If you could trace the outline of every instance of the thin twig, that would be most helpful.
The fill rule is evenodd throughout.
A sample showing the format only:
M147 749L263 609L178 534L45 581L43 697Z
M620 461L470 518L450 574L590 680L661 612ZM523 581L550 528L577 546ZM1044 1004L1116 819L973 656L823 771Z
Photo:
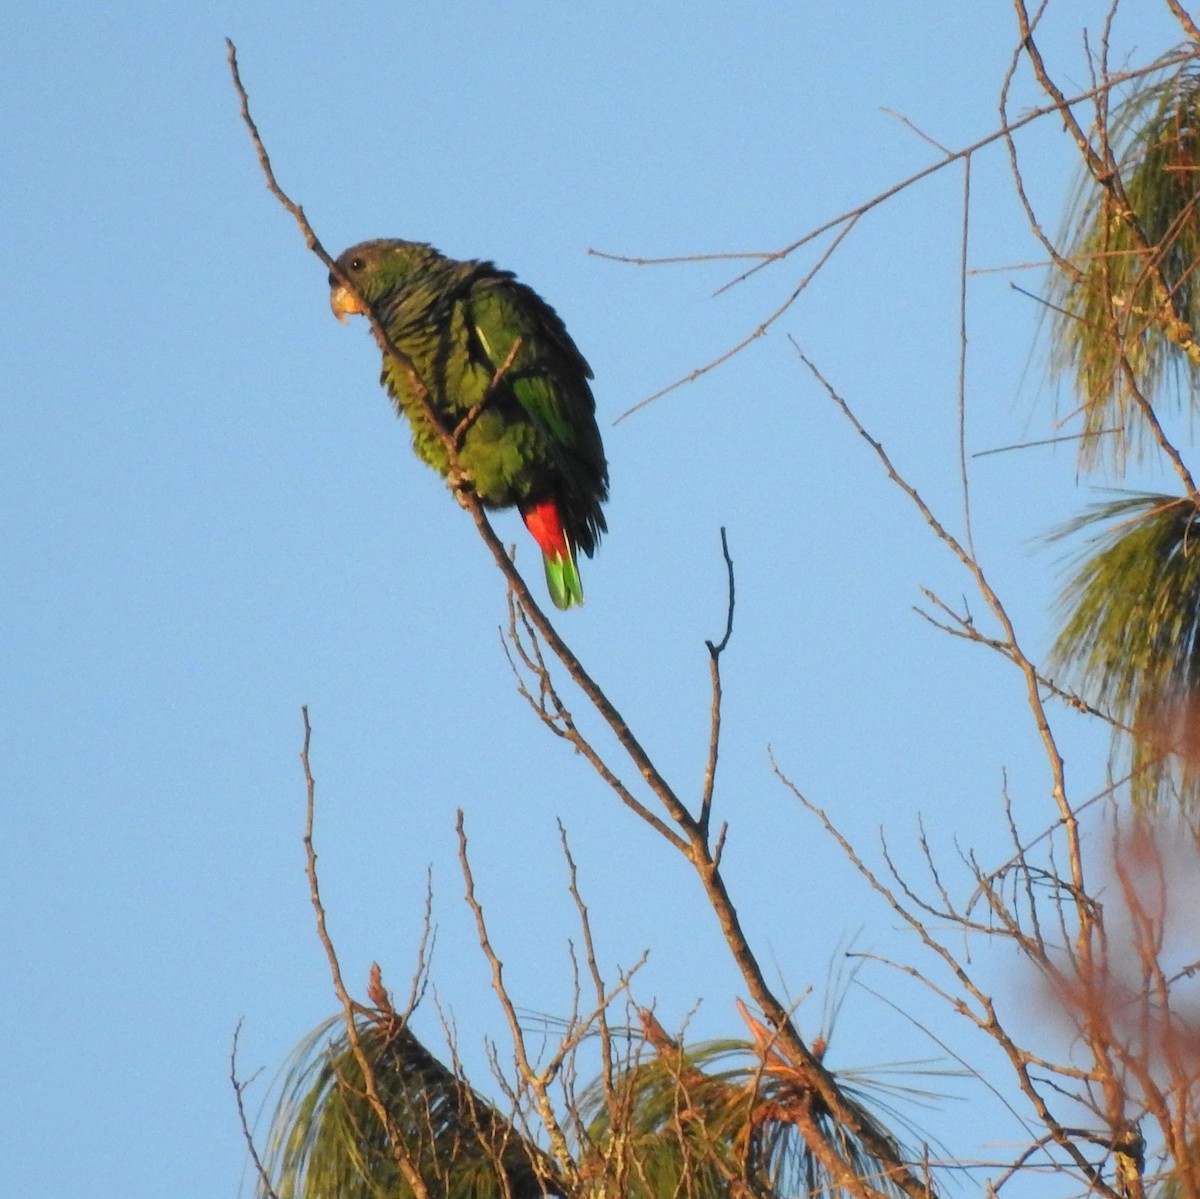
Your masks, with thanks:
M969 238L971 189L971 156L966 156L964 161L959 293L959 355L957 389L959 463L964 519L964 538L969 555L975 558L971 516L970 492L966 446L966 381L968 338L967 315L967 273Z
M521 605L511 585L508 596L509 624L505 653L517 683L518 692L524 697L540 720L554 733L570 743L589 763L626 806L675 848L686 856L688 852L687 840L635 796L576 725L572 714L560 697L546 664L538 637L527 612ZM508 648L510 643L526 669L537 681L538 698L534 697L525 682Z
M1107 90L1143 76L1187 62L1197 57L1200 51L1188 49L1167 56L1146 67L1137 68L1113 77L1105 83L1074 95L1061 103L1052 103L1031 109L1020 117L1004 123L991 133L901 180L870 199L829 219L782 248L770 251L750 251L738 253L701 253L661 258L650 256L628 256L588 249L590 255L615 261L644 266L700 262L730 258L759 260L759 265L723 285L721 292L744 281L759 270L785 258L826 232L879 206L897 194L964 157L972 154L1048 115L1092 99L1098 90Z
M628 408L616 417L612 423L617 425L631 415L669 393L686 384L695 381L730 359L767 332L792 306L854 227L859 217L855 215L841 228L815 264L785 300L751 332L734 345L710 361Z
M871 447L891 480L910 498L932 530L949 548L974 578L976 586L1002 627L1008 655L1024 676L1027 703L1036 723L1052 776L1052 793L1066 828L1073 880L1079 893L1084 893L1082 854L1076 817L1068 801L1065 777L1065 765L1049 722L1041 694L1038 672L1032 661L1019 646L1015 628L1005 606L993 588L978 560L945 528L912 485L896 470L883 446L867 432L847 402L792 340L800 359L859 434Z
M920 128L910 119L896 110L885 106L881 111L897 120L908 128L924 141L938 150L944 155L950 156L953 151Z
M812 269L800 282L787 299L748 334L727 350L626 409L614 420L615 424L680 387L697 380L733 357L767 332L793 305L836 248L861 217L902 191L1003 138L1011 139L1011 135L1031 123L1052 113L1064 111L1120 84L1195 58L1200 51L1187 50L1160 60L1151 66L1128 71L1110 78L1098 86L1034 109L1012 121L1005 120L1000 128L961 149L947 153L937 161L905 178L866 201L829 219L782 248L774 251L733 254L699 254L661 258L623 256L591 249L588 253L607 259L641 265L653 265L714 260L730 257L757 259L756 264L717 289L716 295L747 280L759 271L786 258L829 231L841 227L837 236ZM1057 260L1059 256L1047 239L1046 245Z
M254 1080L254 1076L244 1081L239 1080L237 1072L237 1054L240 1035L244 1021L239 1018L233 1034L230 1058L230 1079L234 1092L241 1130L254 1166L258 1174L262 1189L258 1199L280 1199L273 1187L271 1178L258 1152L248 1121L243 1098L244 1091Z
M1083 438L1095 437L1104 434L1114 434L1122 430L1113 428L1098 430L1093 433L1066 434L1048 438L1034 439L974 452L970 457L980 458L992 455L1079 440Z
M307 875L310 891L310 899L316 919L318 937L326 953L336 995L342 1006L348 1042L362 1076L363 1093L384 1130L393 1159L416 1199L430 1199L428 1187L418 1168L409 1155L378 1089L373 1065L363 1046L356 1016L366 1010L351 998L344 982L338 957L327 928L326 913L321 899L317 869L317 856L313 838L316 786L309 759L312 733L307 706L302 707L304 737L301 759L306 786L306 815L304 841Z
M543 1126L549 1138L555 1161L565 1177L573 1182L578 1181L578 1168L548 1095L548 1087L561 1063L561 1058L543 1071L536 1071L527 1053L524 1033L514 1005L503 981L503 965L491 943L482 906L476 896L473 875L469 862L463 810L459 807L456 818L456 828L459 845L459 860L466 889L465 898L475 917L479 945L492 969L492 985L506 1017L521 1079L532 1095Z
M710 709L710 732L708 753L701 798L699 822L703 835L707 838L711 812L720 740L722 699L722 686L720 672L720 658L732 636L735 601L735 579L733 565L728 546L726 530L722 525L720 532L722 551L726 566L728 586L727 617L724 633L720 642L705 641L710 657L710 673L712 693Z
M429 979L430 961L436 936L432 918L433 902L433 887L432 868L428 867L426 874L426 891L421 940L418 945L417 962L411 978L409 996L401 1016L402 1023L407 1024L425 994Z
M499 384L509 371L523 343L523 338L517 337L503 363L496 370L481 399L474 404L450 433L456 450L461 450L467 433L477 420L493 397Z

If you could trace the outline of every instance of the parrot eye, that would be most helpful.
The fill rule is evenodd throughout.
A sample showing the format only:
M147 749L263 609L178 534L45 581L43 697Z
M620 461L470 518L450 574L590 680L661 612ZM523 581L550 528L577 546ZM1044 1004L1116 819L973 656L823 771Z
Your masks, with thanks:
M361 271L365 265L365 261L360 257L355 257L350 261L349 266L352 271Z

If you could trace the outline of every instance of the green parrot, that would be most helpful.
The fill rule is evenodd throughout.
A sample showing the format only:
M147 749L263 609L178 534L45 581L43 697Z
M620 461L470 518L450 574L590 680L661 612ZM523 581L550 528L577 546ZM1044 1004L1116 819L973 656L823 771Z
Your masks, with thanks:
M444 431L451 431L483 401L458 450L458 467L485 507L516 507L542 552L549 594L557 608L566 609L584 602L576 560L577 550L591 556L607 524L600 506L607 499L608 473L589 382L593 374L554 310L531 289L489 262L451 260L427 244L395 240L372 240L348 248L335 262L340 273L353 283L357 296L330 272L331 306L338 319L370 309L396 348L407 355L428 392L428 400ZM446 477L451 469L446 446L434 428L406 370L385 353L381 381L410 425L414 450L423 461ZM498 373L509 363L489 394Z

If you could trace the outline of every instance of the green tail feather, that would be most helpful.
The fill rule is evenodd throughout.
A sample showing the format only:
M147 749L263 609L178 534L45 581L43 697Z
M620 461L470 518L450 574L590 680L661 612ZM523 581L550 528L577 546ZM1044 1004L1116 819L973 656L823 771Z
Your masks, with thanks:
M552 557L547 554L543 554L547 586L552 600L556 607L563 610L580 605L584 602L581 580L573 558L568 550L568 557Z

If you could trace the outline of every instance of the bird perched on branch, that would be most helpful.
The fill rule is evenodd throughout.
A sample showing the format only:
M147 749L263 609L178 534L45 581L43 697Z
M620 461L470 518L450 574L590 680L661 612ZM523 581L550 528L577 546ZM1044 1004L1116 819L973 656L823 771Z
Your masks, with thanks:
M350 247L336 261L337 272L330 272L331 308L341 322L350 314L372 313L394 347L410 360L412 372L385 349L381 381L411 426L413 447L420 458L455 484L471 488L487 508L516 507L543 553L548 590L555 605L562 610L584 602L575 556L579 550L590 557L607 525L600 507L608 491L607 467L588 381L593 374L557 315L535 292L489 262L452 260L424 243L376 239Z

